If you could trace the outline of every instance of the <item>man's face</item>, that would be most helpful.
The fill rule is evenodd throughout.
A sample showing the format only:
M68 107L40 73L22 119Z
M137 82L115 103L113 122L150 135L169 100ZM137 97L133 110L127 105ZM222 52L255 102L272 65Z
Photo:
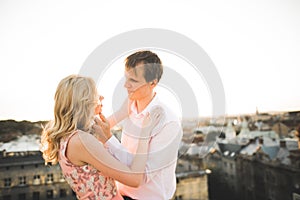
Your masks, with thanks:
M153 87L151 84L152 83L147 83L144 77L143 72L144 74L144 69L142 65L137 65L134 70L133 68L125 71L125 76L126 80L124 86L127 90L128 94L128 97L132 100L140 100L151 95L152 95Z

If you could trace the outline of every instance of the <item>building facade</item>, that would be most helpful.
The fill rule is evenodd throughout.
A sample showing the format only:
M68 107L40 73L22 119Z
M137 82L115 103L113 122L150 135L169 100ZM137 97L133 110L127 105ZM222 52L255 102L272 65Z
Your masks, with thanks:
M73 200L77 198L69 186L65 181L60 169L59 165L51 166L45 166L44 161L42 157L41 152L37 151L17 152L8 152L2 151L0 157L0 200L47 200L51 199L64 200Z
M248 145L241 145L241 148L234 148L238 144L222 144L220 148L216 148L209 153L206 158L206 167L210 168L212 172L208 177L208 184L210 200L220 200L224 199L241 200L299 200L300 194L300 149L287 150L284 142L281 142L281 146L267 146L260 140L260 142L251 141Z

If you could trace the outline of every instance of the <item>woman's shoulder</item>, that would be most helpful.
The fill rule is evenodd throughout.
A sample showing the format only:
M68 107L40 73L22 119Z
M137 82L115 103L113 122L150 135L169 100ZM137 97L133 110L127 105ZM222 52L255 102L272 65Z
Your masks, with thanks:
M99 146L99 144L103 144L99 142L95 136L90 133L80 130L79 129L76 137L76 142L78 142L78 145L84 145L82 146L89 150L90 149L95 146Z
M86 132L81 130L76 130L73 134L72 133L68 139L68 146L74 149L75 147L75 149L79 149L81 147L85 146L84 144L85 142L83 141L93 141L95 139L94 136L89 133Z
M72 141L72 143L74 143L76 145L82 145L82 139L95 139L93 138L94 136L89 133L86 132L81 130L76 130L71 136L69 139L70 140L69 143Z
M77 139L81 140L84 139L90 139L88 140L92 139L96 139L95 136L88 132L80 130L77 130Z

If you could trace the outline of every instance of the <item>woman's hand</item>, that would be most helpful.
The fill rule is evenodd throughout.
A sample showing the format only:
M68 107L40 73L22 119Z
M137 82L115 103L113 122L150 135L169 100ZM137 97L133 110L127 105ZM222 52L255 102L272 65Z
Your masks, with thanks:
M99 96L99 97L96 108L95 109L95 115L100 115L102 111L102 106L103 108L102 100L105 98L103 96Z
M99 140L104 144L112 135L112 133L110 131L110 126L108 121L104 116L104 115L100 113L99 115L100 119L96 117L94 121L95 121L95 123L92 127L93 132L94 134L97 138Z

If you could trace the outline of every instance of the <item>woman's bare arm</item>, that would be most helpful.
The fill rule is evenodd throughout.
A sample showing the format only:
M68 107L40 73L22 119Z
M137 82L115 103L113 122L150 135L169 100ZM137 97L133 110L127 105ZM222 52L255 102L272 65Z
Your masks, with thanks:
M143 179L144 171L147 158L148 144L149 140L147 139L140 140L139 145L141 153L136 155L132 164L130 167L127 166L116 159L106 150L102 143L97 140L94 136L88 133L79 130L78 134L74 135L70 140L67 149L67 156L72 163L76 165L80 165L89 164L93 166L100 171L105 175L113 178L117 180L122 183L132 187L138 187L142 183Z
M127 98L126 98L122 105L120 109L113 113L112 115L107 118L110 125L110 127L114 127L117 124L123 120L127 117L129 116L130 112L130 108L129 108L132 102L132 101Z
M149 145L150 132L160 119L161 115L161 111L158 109L151 114L151 119L149 115L144 120L138 147L133 159L131 166L128 167L127 165L122 163L116 159L104 148L103 144L96 139L96 137L86 132L80 131L70 139L67 151L67 155L70 160L74 164L90 164L100 171L105 175L113 178L117 180L122 183L132 187L138 187L143 181L145 170Z

